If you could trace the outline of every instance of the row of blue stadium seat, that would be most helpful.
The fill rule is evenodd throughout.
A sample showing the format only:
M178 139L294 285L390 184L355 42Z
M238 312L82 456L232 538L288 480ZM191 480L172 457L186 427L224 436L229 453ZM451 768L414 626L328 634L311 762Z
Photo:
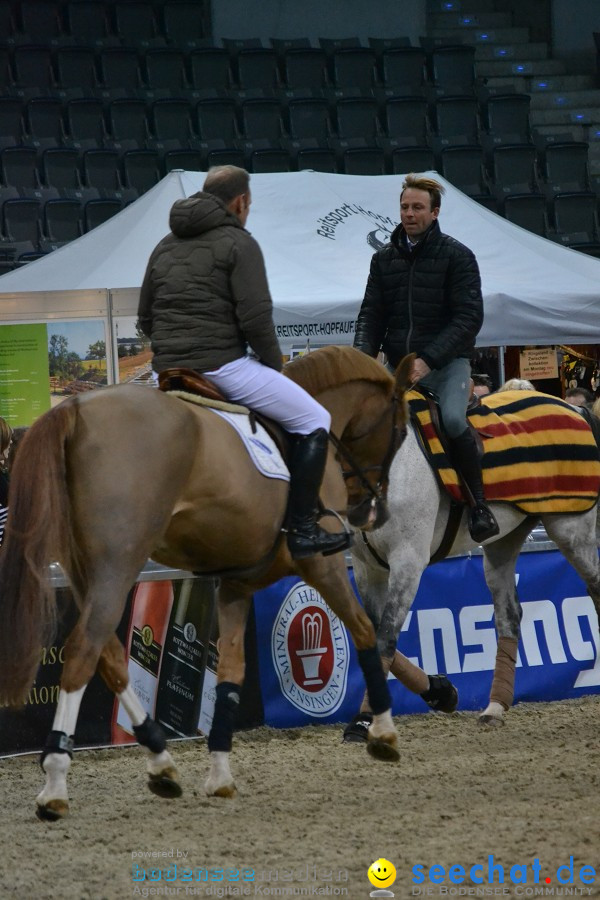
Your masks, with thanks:
M101 224L124 208L132 199L100 197L89 198L57 197L43 201L36 198L11 198L0 201L0 259L11 262L23 253L49 252L75 239ZM506 218L532 232L567 246L586 251L596 255L600 247L600 232L598 214L598 198L592 193L566 193L557 195L549 209L545 196L536 194L515 194L506 201L504 211ZM485 204L493 209L493 204Z
M43 42L59 42L71 38L99 42L124 39L139 43L200 40L205 37L210 7L199 0L164 0L158 4L144 0L117 0L113 2L102 2L98 0L20 0L0 0L0 33L14 40L31 40Z
M245 49L233 56L225 47L199 47L187 54L179 47L138 48L125 46L98 48L86 45L68 45L55 48L43 45L11 44L0 47L0 84L24 84L77 86L78 80L83 87L147 84L151 86L227 88L234 85L246 88L286 86L290 88L298 87L349 86L367 90L376 85L403 85L406 92L419 93L428 85L447 91L472 93L476 86L473 49L464 45L437 48L430 56L417 47L397 47L384 50L379 58L373 49L357 47L335 50L329 58L324 50L313 47L289 49L280 58L275 50L261 47Z
M139 146L149 139L186 141L219 139L228 142L241 138L278 140L283 137L324 141L331 137L373 139L386 136L405 146L430 144L439 150L447 146L483 143L490 149L505 143L529 143L532 136L529 120L529 97L525 95L496 95L479 104L475 98L456 96L438 98L432 105L422 98L390 94L362 96L334 92L327 96L295 94L277 98L254 92L236 98L211 94L195 101L182 97L164 97L149 101L140 97L122 97L105 102L97 97L81 97L64 100L60 97L38 96L25 101L18 97L0 97L0 146L22 143L43 146L92 141L101 146L108 140L116 141L135 140Z

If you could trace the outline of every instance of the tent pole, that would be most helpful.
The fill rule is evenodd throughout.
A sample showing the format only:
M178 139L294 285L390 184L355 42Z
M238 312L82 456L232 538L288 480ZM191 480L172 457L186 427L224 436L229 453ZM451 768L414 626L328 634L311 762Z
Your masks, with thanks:
M505 346L498 346L498 371L499 385L504 384L505 380L505 367L504 360Z

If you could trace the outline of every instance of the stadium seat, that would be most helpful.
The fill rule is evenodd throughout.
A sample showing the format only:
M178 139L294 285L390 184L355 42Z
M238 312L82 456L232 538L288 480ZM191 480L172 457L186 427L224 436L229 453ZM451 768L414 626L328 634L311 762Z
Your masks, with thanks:
M275 51L268 48L245 48L240 50L236 57L234 72L235 81L242 89L263 88L276 88L279 83L279 73Z
M557 194L554 198L552 208L556 235L555 240L574 249L578 249L596 256L600 251L600 232L598 222L597 199L594 193L574 193Z
M438 98L433 106L432 113L433 134L431 142L434 149L439 157L443 148L453 146L480 145L480 135L477 100L473 97L463 96L444 96Z
M306 88L312 88L321 89L326 83L326 57L323 49L309 47L292 47L285 51L282 64L285 84L291 89Z
M108 106L108 119L110 135L109 147L122 150L145 149L147 140L149 136L147 121L146 104L141 99L131 98L114 99Z
M336 122L337 126L336 135L341 138L363 138L372 145L381 132L381 128L378 115L378 105L374 99L362 98L345 98L337 101L336 108Z
M66 5L65 9L68 32L77 43L90 46L103 46L109 35L109 29L106 5L102 0L70 0Z
M274 99L252 99L241 102L241 124L244 137L251 140L257 138L266 138L272 141L278 141L282 133L282 122L279 102Z
M172 47L149 48L144 54L145 68L145 82L150 89L164 88L169 90L174 98L180 96L189 88L186 75L184 55L179 49Z
M539 189L536 174L536 147L532 144L518 144L514 145L506 144L494 148L492 152L492 175L495 195L501 203L509 194L538 193Z
M228 90L232 83L229 55L225 49L215 47L197 48L192 51L189 58L191 85L193 89L200 90L207 89Z
M24 142L23 115L23 103L18 97L0 96L0 148L6 146L16 146Z
M67 46L57 48L55 55L56 78L58 87L67 92L76 91L79 96L92 95L98 86L98 80L94 52L91 48L82 46Z
M118 200L102 199L88 201L84 207L84 220L83 218L84 230L87 233L102 224L122 210L122 205Z
M89 97L68 100L66 104L66 123L69 143L81 149L99 148L103 146L107 136L102 102L98 99Z
M5 239L16 248L17 252L33 252L39 248L40 231L39 220L41 205L39 200L20 198L6 200L2 206L2 233Z
M163 31L166 38L169 43L182 49L186 52L198 45L205 38L204 5L192 0L166 0L162 9L163 19Z
M376 58L375 53L372 49L360 47L346 47L335 49L332 54L331 61L332 78L334 86L342 88L349 88L370 91L377 79L376 74Z
M543 186L548 197L552 197L559 193L586 192L590 190L589 158L589 145L584 142L556 142L546 146L541 158L541 168L543 175Z
M440 156L441 162L441 173L447 180L464 193L472 197L476 197L483 194L489 194L489 184L486 175L483 148L476 146L455 146L442 149Z
M504 215L507 220L539 236L548 238L549 234L549 228L546 199L543 194L513 194L504 199Z
M430 78L437 96L462 95L473 95L475 85L475 47L464 44L452 46L440 46L433 49L429 58Z
M78 200L62 198L48 201L44 204L43 219L43 236L40 240L40 249L44 252L48 252L74 240L82 235L82 206Z
M392 89L399 95L421 95L424 89L426 73L426 54L421 48L411 47L395 47L383 51L381 59L381 79L384 85Z
M160 181L159 156L157 152L150 150L129 150L124 153L122 161L123 169L123 180L125 188L134 188L140 196Z
M318 144L325 145L328 138L332 132L330 121L328 104L325 100L313 99L297 99L289 102L287 109L290 136L296 139L310 138Z
M423 146L429 144L429 133L427 111L427 103L423 98L409 97L395 97L387 100L385 107L386 132L388 137L397 141L399 146Z
M63 106L61 100L51 97L38 97L28 100L25 109L26 143L37 148L40 152L47 148L61 146L65 137L63 117Z
M15 82L29 97L47 94L54 88L54 81L51 52L49 46L37 46L24 45L13 47L13 65Z
M82 202L100 197L95 187L83 187L81 180L79 166L79 153L76 149L60 147L61 148L49 148L43 151L41 168L44 182L48 187L55 188L60 198L76 200Z

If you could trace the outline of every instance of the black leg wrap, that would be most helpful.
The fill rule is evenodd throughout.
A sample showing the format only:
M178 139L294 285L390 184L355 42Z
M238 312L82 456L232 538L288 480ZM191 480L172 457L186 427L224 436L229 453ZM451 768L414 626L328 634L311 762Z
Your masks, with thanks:
M358 713L344 729L342 741L346 743L367 743L368 739L368 730L373 721L373 717L371 713L366 712L364 713Z
M46 756L51 753L67 753L72 760L73 754L74 740L73 736L67 736L66 732L56 731L51 731L47 738L40 757L40 764L43 769L43 763Z
M358 660L365 679L369 704L374 715L378 715L389 710L391 706L391 697L377 647L372 647L367 649L357 650Z
M208 740L208 748L210 752L219 751L227 752L231 751L234 726L240 702L240 686L229 682L221 682L216 689L216 699L213 720Z
M458 692L456 688L444 674L439 675L428 675L430 686L428 690L420 694L421 697L430 708L437 711L449 713L455 711L458 705Z
M153 753L159 754L166 749L166 737L161 727L153 720L148 716L140 726L134 726L133 730L139 744L146 747Z

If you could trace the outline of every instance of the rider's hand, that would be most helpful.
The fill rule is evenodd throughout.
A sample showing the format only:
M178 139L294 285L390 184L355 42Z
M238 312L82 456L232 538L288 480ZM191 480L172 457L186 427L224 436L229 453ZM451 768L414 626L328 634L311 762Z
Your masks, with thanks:
M422 358L417 357L414 361L411 371L410 377L413 382L417 382L429 374L431 370Z

